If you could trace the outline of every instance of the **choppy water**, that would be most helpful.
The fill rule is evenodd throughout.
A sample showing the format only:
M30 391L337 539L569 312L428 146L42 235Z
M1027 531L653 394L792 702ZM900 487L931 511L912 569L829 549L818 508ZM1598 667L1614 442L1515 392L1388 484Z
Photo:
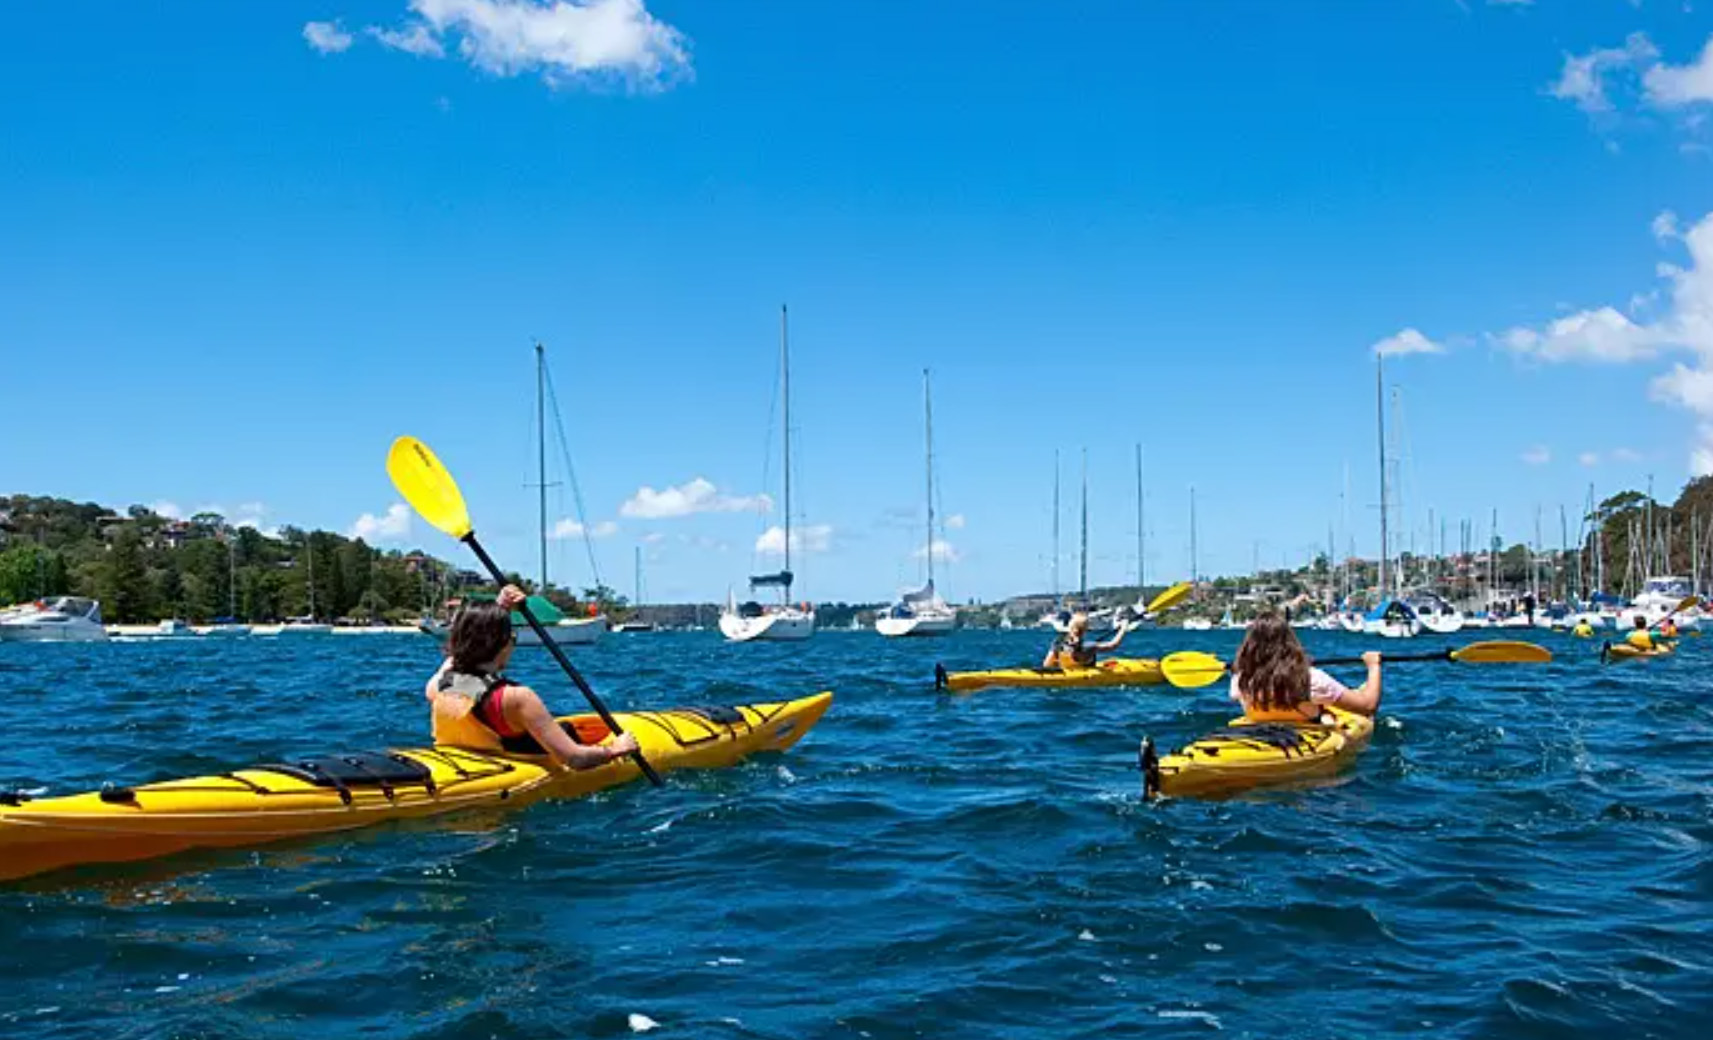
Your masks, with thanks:
M1703 641L1670 660L1597 668L1588 645L1548 635L1561 660L1541 667L1401 665L1393 670L1376 740L1345 783L1218 803L1142 803L1134 753L1144 731L1175 745L1231 716L1217 689L934 694L930 668L1019 663L1040 653L1038 633L963 633L938 643L890 643L870 634L824 633L807 645L726 647L712 634L618 635L576 657L615 707L746 701L837 690L835 708L797 749L725 772L671 775L662 792L639 786L510 814L411 824L263 850L211 853L0 884L0 1035L10 1038L603 1037L650 1028L657 1037L841 1037L1384 1036L1696 1036L1713 1015L1713 713ZM223 769L289 754L423 742L420 687L436 658L426 638L309 639L0 648L0 674L10 698L0 784L70 791ZM1126 650L1234 649L1233 635L1139 632ZM545 657L524 658L514 673L578 706ZM1350 636L1310 640L1324 654L1362 649Z

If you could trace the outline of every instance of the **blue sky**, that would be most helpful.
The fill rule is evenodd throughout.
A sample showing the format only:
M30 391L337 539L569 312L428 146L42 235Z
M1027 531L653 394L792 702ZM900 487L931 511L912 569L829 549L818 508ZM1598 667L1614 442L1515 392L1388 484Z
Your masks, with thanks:
M881 599L920 573L921 368L934 369L937 450L952 561L940 584L958 600L1040 589L1047 585L1053 450L1065 454L1065 583L1073 582L1077 452L1089 449L1093 582L1127 581L1136 571L1133 444L1146 445L1151 577L1188 571L1188 487L1197 487L1204 573L1303 559L1336 525L1348 465L1350 535L1363 553L1376 548L1373 347L1387 341L1427 349L1388 364L1404 408L1406 528L1425 546L1427 509L1528 538L1538 506L1555 543L1558 507L1653 479L1664 496L1713 464L1713 96L1713 17L1678 3L1620 0L998 4L795 5L614 0L550 7L521 0L319 0L312 4L18 4L0 70L6 129L0 160L0 357L16 435L0 440L0 486L111 503L213 504L261 522L368 530L379 544L459 550L394 507L381 462L395 434L423 436L457 472L493 551L507 564L533 570L532 340L547 342L605 577L628 592L633 547L646 547L649 599L719 599L749 571L768 516L754 510L763 486L780 302L792 307L800 521L811 533L796 567L809 598ZM580 541L555 545L555 572L586 580Z

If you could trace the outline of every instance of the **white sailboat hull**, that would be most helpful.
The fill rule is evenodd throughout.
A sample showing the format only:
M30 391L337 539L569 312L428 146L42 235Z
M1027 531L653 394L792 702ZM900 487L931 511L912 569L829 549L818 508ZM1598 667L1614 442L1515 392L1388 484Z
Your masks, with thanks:
M894 638L937 636L950 633L956 626L956 614L921 614L907 618L880 617L875 620L875 630L883 636Z
M811 637L815 630L815 614L811 612L790 609L749 617L730 611L722 613L719 620L720 631L729 640L735 642L766 641L801 641Z
M554 624L545 626L556 644L562 646L578 646L595 644L608 629L608 620L604 614L592 618L564 619ZM541 647L543 643L532 627L525 626L515 626L517 645L521 647ZM449 634L449 626L437 621L423 622L419 627L421 631L438 639L445 639Z
M79 618L63 619L46 619L35 621L23 619L9 621L0 625L0 642L100 642L108 640L108 633L102 625Z

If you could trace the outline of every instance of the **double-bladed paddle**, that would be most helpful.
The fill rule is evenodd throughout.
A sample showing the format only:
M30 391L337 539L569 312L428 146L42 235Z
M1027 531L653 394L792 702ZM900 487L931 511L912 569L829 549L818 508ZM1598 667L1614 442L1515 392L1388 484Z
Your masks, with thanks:
M476 538L464 499L453 478L427 446L417 439L406 436L397 439L388 452L387 470L396 488L415 510L434 527L469 546L497 583L505 585L505 576ZM541 623L530 611L526 600L516 608L615 737L625 731ZM661 786L660 778L639 749L631 754L642 772L655 786Z
M1464 647L1416 654L1383 655L1384 663L1447 661L1482 664L1503 663L1543 663L1552 661L1552 653L1544 647L1522 641L1489 641L1474 643ZM1162 671L1167 681L1175 687L1193 689L1210 685L1227 673L1229 665L1213 655L1194 651L1170 654L1161 661ZM1312 660L1315 666L1356 664L1364 662L1360 656Z

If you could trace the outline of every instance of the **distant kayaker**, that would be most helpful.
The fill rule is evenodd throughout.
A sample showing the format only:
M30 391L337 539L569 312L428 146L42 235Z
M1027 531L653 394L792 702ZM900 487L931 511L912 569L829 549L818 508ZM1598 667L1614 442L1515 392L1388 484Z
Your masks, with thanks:
M1585 616L1578 620L1572 631L1573 636L1580 638L1589 638L1593 636L1594 632L1593 626Z
M1658 625L1660 639L1675 640L1679 635L1679 630L1676 622L1672 617L1667 616Z
M1627 644L1643 652L1650 652L1656 649L1656 644L1649 630L1647 619L1642 614L1638 613L1633 618L1633 630L1625 636Z
M431 705L434 743L519 754L547 754L571 769L594 768L637 750L635 737L627 733L601 745L580 744L568 736L533 690L504 678L503 671L517 644L510 616L513 609L527 598L520 589L507 585L494 602L466 605L452 622L445 660L427 683L425 693Z
M1085 643L1090 620L1086 612L1078 611L1072 615L1065 629L1054 641L1042 664L1042 668L1086 668L1095 666L1099 654L1109 652L1118 648L1129 631L1129 625L1120 624L1114 636L1107 641L1090 645Z
M1233 663L1230 696L1243 706L1246 716L1253 721L1319 722L1325 705L1372 717L1377 712L1382 696L1380 652L1370 650L1362 655L1367 668L1367 680L1357 689L1348 688L1324 671L1313 666L1290 626L1278 614L1266 613L1253 620Z

